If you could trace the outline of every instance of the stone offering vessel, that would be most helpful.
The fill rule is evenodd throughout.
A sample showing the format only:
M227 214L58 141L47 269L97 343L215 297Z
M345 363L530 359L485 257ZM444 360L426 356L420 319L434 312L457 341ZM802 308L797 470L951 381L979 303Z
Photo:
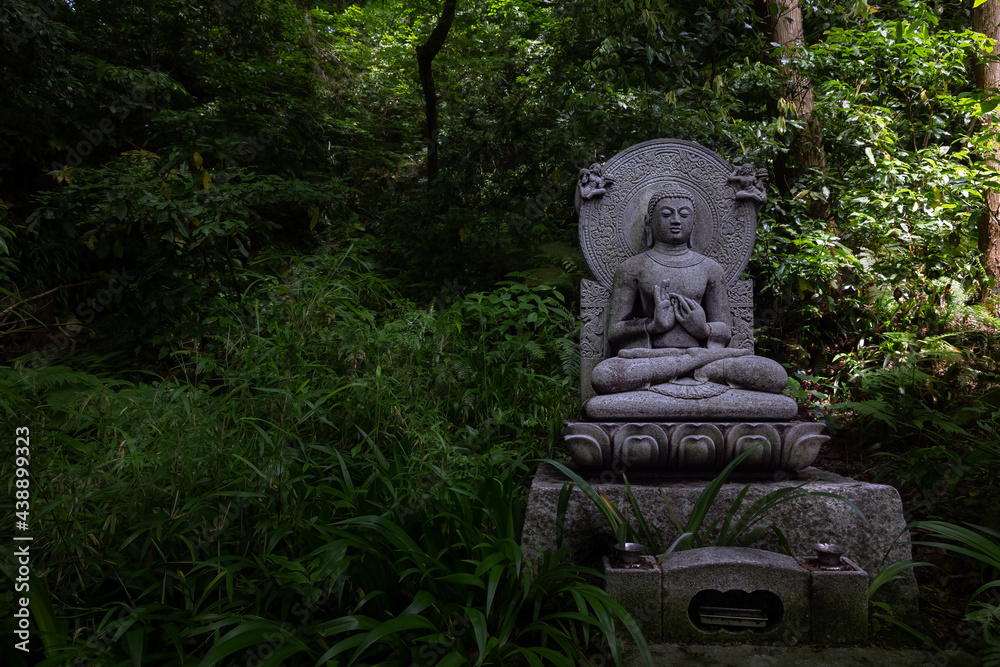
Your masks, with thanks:
M825 440L822 424L789 421L798 415L795 400L780 393L787 384L787 372L777 361L753 355L753 282L741 278L754 246L757 214L766 201L763 183L766 173L746 163L735 168L717 154L691 141L665 139L642 142L582 171L577 193L581 249L594 279L581 282L581 396L584 421L565 422L564 441L577 466L585 470L718 471L740 453L759 445L742 469L799 471L812 463Z

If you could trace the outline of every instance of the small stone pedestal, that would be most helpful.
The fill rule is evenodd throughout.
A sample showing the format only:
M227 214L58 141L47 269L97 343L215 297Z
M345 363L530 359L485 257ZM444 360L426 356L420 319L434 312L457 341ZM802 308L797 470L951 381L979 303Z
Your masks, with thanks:
M636 621L644 636L649 639L661 637L661 570L653 556L642 556L643 567L613 567L608 556L604 556L603 560L605 580L604 587L607 593L627 610Z
M830 570L815 568L815 559L799 559L800 563L811 569L810 598L811 632L813 643L834 645L839 644L860 643L866 641L868 630L868 574L849 558L841 557L842 562L850 569Z

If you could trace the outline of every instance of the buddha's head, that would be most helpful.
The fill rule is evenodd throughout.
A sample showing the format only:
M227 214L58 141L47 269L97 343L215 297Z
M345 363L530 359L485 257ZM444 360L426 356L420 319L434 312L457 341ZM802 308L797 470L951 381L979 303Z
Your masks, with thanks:
M691 193L682 187L674 185L657 191L653 194L649 201L645 223L645 240L647 246L651 246L658 240L671 245L686 245L690 248L690 239L698 216L695 202Z

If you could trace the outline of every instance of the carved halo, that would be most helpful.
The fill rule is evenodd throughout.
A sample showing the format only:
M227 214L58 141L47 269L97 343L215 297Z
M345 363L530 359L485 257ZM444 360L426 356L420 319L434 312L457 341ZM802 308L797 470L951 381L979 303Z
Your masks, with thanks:
M580 202L580 237L583 254L592 273L600 284L610 288L618 263L645 250L644 236L645 216L649 199L659 189L680 187L690 192L698 210L698 219L691 240L693 249L718 261L725 270L727 283L732 284L739 280L753 250L756 228L756 209L752 201L736 200L736 190L730 180L733 170L727 161L703 146L686 140L658 139L637 144L613 156L603 165L603 173L614 179L602 196Z

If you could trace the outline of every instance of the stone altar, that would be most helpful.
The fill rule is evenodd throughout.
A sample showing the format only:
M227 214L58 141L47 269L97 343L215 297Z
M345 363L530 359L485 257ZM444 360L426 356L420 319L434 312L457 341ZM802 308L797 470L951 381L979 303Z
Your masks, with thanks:
M758 212L767 199L762 184L767 173L747 164L734 167L706 147L683 140L663 139L643 142L581 172L577 195L581 249L594 279L581 282L581 398L584 421L565 422L564 442L577 467L586 470L719 470L746 449L759 448L741 469L794 471L810 466L824 440L822 425L790 422L797 415L796 401L780 393L787 384L787 373L779 363L753 354L753 286L741 277L753 250Z
M865 515L867 523L846 504L830 496L799 498L774 508L764 522L777 526L787 538L794 554L809 554L816 542L833 542L847 547L849 557L872 577L888 564L912 559L901 499L897 490L887 485L866 483L810 467L798 472L798 480L776 479L753 484L746 495L744 509L767 493L778 489L798 486L805 480L811 480L804 490L830 493L847 498ZM615 536L598 509L579 488L573 488L563 518L562 541L557 543L558 506L562 489L570 481L552 466L540 466L531 484L521 539L522 554L526 561L533 561L543 549L569 548L572 561L599 569L610 544L615 543ZM668 511L665 496L682 524L686 522L707 481L654 479L632 482L631 487L636 501L652 530L660 534L665 544L671 543L679 536ZM902 579L883 587L879 595L902 617L916 613L918 590L911 570L906 570ZM623 484L614 481L614 476L603 472L584 476L594 489L621 510L627 521L637 525ZM722 518L724 513L745 485L741 482L729 482L721 487L717 500L709 510L705 520L709 524ZM782 551L776 538L769 532L753 546L770 551Z

